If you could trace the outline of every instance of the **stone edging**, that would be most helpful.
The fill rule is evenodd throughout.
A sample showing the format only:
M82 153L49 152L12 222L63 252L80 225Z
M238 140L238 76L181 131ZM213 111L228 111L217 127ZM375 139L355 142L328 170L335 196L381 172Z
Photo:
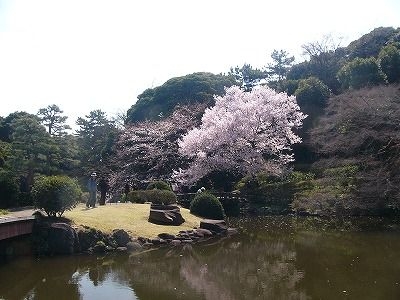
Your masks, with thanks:
M116 251L121 252L136 252L156 247L165 246L170 246L174 247L183 244L190 244L200 242L214 237L230 235L237 233L237 230L233 228L228 228L224 220L201 220L199 228L195 228L191 230L181 231L176 235L165 233L159 234L157 238L151 238L140 237L132 239L127 232L121 229L116 229L110 234L105 234L98 230L87 227L78 227L74 228L66 223L51 223L43 220L34 227L33 242L33 246L37 255L52 255L63 254L86 253L103 253Z

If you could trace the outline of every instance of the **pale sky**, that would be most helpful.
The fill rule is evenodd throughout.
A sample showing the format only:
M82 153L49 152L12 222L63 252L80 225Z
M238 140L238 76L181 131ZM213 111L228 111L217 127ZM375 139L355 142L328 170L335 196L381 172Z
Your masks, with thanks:
M225 74L233 66L249 63L254 67L262 68L270 62L270 54L275 49L284 49L301 61L301 44L321 40L324 35L331 34L336 37L343 37L342 46L380 26L400 27L400 0L338 0L334 1L312 0L281 0L277 1L257 0L143 0L139 1L65 0L28 0L14 1L0 0L0 117L16 111L35 113L41 108L56 103L69 118L69 123L74 124L77 117L87 115L91 110L101 109L111 116L118 112L125 111L134 104L138 95L148 88L160 85L170 78L202 71Z

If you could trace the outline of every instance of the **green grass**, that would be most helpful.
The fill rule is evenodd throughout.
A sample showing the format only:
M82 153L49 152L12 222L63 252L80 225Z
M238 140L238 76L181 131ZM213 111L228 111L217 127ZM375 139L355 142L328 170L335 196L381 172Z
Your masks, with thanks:
M0 209L0 215L4 215L8 214L8 211L4 209Z
M75 209L65 212L63 216L71 220L74 225L82 225L97 229L105 233L111 233L113 229L123 229L128 232L131 236L141 236L151 238L155 237L160 233L167 233L176 234L181 230L193 229L193 227L199 227L201 218L193 215L187 209L181 208L181 213L186 222L179 226L174 226L158 225L148 222L150 208L149 204L120 203L118 204L109 204L91 209L86 208L86 206L82 204L78 205Z

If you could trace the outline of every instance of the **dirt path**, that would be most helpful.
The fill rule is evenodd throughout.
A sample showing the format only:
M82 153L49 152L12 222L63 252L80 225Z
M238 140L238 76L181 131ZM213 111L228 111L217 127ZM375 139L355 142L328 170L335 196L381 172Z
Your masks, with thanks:
M9 210L8 214L2 215L0 215L0 223L3 221L12 219L16 219L20 218L29 217L37 210L32 207L21 207L23 208L11 209Z

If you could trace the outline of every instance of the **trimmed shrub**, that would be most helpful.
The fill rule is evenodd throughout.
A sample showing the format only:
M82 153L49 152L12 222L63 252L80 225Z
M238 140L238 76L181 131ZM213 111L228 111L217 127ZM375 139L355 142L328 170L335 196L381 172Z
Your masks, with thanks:
M172 191L170 185L167 183L163 181L157 181L150 183L146 188L146 190L151 190L155 189L164 190Z
M143 195L145 191L141 190L132 190L134 191L130 191L126 196L126 202L137 203L143 203L146 201L144 195Z
M294 93L296 97L297 102L300 107L302 112L308 115L306 119L303 121L303 125L299 132L300 136L304 136L308 129L314 125L315 121L322 113L327 101L330 96L330 91L328 87L322 81L315 77L308 77L310 78L299 80L298 87Z
M19 188L17 182L17 181L14 176L8 172L0 172L0 208L5 208L18 206L19 192Z
M381 70L376 60L373 56L369 58L357 58L349 62L342 67L337 74L338 79L344 89L350 88L359 89L363 87L377 85L386 82L386 77Z
M311 106L325 107L326 102L330 95L330 91L328 87L321 81L315 77L308 77L310 78L300 80L298 83L298 86L294 93L296 97L298 103L300 107L308 106L313 105Z
M223 207L225 213L227 217L239 216L240 214L240 201L238 198L232 197L221 197L223 198L218 199L221 203Z
M177 202L177 198L174 192L167 190L153 189L151 190L143 190L131 191L127 196L127 201L129 201L135 203L140 203L151 202L154 204L162 204L166 205L175 203Z
M66 210L70 210L78 204L82 193L77 181L65 176L49 176L40 178L34 185L32 191L35 207L44 210L48 216L57 216L61 217Z
M396 48L393 44L383 47L379 54L378 58L378 62L384 74L386 75L388 83L400 82L400 50Z
M299 84L299 80L286 80L282 82L281 90L285 92L290 96L295 94L295 92L298 88Z
M205 218L212 219L224 219L225 213L222 205L220 201L213 195L206 192L204 192L197 195L196 196L191 203L190 208L190 212L195 215Z

